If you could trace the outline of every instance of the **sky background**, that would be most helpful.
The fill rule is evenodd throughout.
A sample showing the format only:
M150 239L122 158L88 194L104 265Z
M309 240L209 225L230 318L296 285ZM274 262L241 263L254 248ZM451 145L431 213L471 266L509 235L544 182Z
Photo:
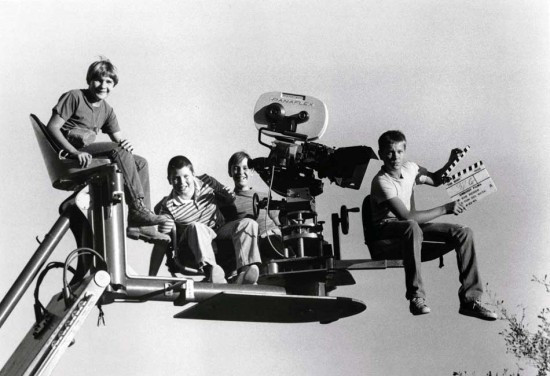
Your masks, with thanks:
M330 118L328 128L320 142L329 146L375 145L379 134L388 129L401 129L408 137L408 158L432 170L442 167L453 147L472 146L459 168L483 160L499 190L458 217L441 218L474 228L482 277L512 311L523 304L532 330L539 310L550 303L544 288L530 281L533 274L541 277L549 271L550 211L548 207L550 91L548 2L535 0L417 1L174 1L0 1L0 111L4 130L0 136L2 183L0 187L0 297L4 295L36 249L36 236L43 238L57 218L57 207L69 193L52 189L27 116L33 112L46 123L59 96L68 90L85 87L86 68L102 54L118 67L120 81L108 100L115 110L125 136L134 142L135 152L149 159L153 202L170 191L165 175L165 163L177 153L191 158L198 173L208 173L230 186L225 163L234 151L245 149L255 157L267 156L268 150L258 143L252 114L257 98L267 91L281 91L314 96L327 104ZM249 374L276 375L448 375L463 369L483 376L489 371L515 370L515 359L505 353L504 341L498 333L506 327L503 321L490 323L458 315L458 276L454 254L448 255L443 270L435 262L424 264L423 272L432 313L418 318L409 314L402 269L352 272L358 284L337 289L333 295L357 298L367 304L367 311L331 324L263 324L176 320L171 317L180 311L170 303L115 304L104 307L107 327L97 327L95 310L55 369L54 375L226 375ZM360 206L381 163L372 161L359 191L340 188L325 182L325 193L316 200L320 219L327 221L325 236L331 241L330 215L342 205ZM0 364L4 364L34 321L30 289L0 330ZM369 258L362 236L360 215L351 213L350 234L342 238L343 258ZM150 245L128 240L128 262L139 275L147 273ZM430 208L448 201L444 188L418 188L417 208ZM61 287L61 272L50 272L40 293L44 302ZM60 262L76 246L69 233L50 258ZM267 190L257 176L253 187Z

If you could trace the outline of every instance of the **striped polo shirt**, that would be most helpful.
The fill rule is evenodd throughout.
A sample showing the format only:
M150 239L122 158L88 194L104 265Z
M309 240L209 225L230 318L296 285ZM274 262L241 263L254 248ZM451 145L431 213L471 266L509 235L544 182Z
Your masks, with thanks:
M160 202L160 209L159 214L167 214L170 220L158 226L161 233L169 233L176 225L178 230L183 229L191 223L201 223L206 225L211 228L216 229L222 226L225 222L224 218L218 207L218 201L232 202L234 199L234 195L227 194L226 187L215 179L205 174L200 176L195 177L195 193L192 199L183 199L173 191Z

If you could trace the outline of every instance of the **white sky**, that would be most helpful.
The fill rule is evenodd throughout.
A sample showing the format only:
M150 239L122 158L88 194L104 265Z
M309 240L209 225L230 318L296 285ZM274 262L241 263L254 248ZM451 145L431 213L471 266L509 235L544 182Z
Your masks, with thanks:
M114 108L125 134L150 162L153 202L169 192L164 165L175 154L188 155L199 172L206 172L229 185L225 162L234 151L245 149L255 156L267 156L268 150L258 144L252 117L255 102L262 93L277 90L314 96L326 102L330 115L329 128L320 142L330 146L375 145L380 132L395 127L407 133L409 158L433 170L441 167L453 147L472 146L461 167L483 159L499 190L461 216L445 218L471 226L476 234L479 264L484 280L513 309L523 303L533 330L536 313L550 302L542 288L530 281L532 275L544 276L550 264L548 228L550 224L546 187L550 183L546 150L549 144L549 63L548 2L535 0L439 1L193 1L0 1L0 108L5 130L0 137L4 183L0 185L0 251L0 296L4 295L37 247L35 236L43 237L57 218L57 207L68 193L52 189L27 117L34 112L45 122L61 93L85 86L86 68L100 55L108 56L119 69L120 81L108 101ZM357 285L338 289L336 295L356 298L368 304L365 312L329 325L309 324L258 324L176 320L171 317L180 310L169 303L121 304L105 306L107 327L95 328L95 311L56 368L54 375L234 375L238 374L289 375L452 375L452 371L467 370L482 374L516 368L499 335L503 322L489 323L458 315L456 260L452 254L446 257L446 268L439 270L435 261L424 266L431 315L411 317L404 295L403 270L353 272ZM0 331L0 365L5 362L33 322L32 294L29 290ZM328 222L341 205L359 206L379 165L375 160L369 168L360 191L346 190L327 184L317 203L321 219ZM345 258L367 258L358 214L354 216L349 235L341 239ZM127 244L130 263L139 273L146 273L150 246L132 241ZM447 198L444 188L417 191L417 206L427 208L444 203ZM44 302L61 286L61 277L53 272L45 283L41 297ZM62 260L75 246L69 235L52 255L52 260ZM264 188L257 177L254 186Z

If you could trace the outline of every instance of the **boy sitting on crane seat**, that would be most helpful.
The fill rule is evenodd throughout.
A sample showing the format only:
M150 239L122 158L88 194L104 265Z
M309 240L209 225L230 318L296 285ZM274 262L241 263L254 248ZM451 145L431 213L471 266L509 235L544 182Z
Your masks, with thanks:
M431 240L444 241L453 246L456 252L461 286L458 293L460 302L459 313L486 320L497 320L497 315L482 305L480 301L483 291L482 284L478 270L472 229L454 224L431 222L435 218L449 214L458 215L466 209L459 201L452 202L427 210L416 210L413 201L413 191L415 184L426 184L439 187L444 181L444 173L461 150L453 149L448 163L436 172L431 172L411 161L405 161L406 141L405 135L399 131L391 130L381 135L378 141L379 147L379 156L384 164L372 181L371 194L372 219L379 239L402 238L401 255L383 255L390 259L399 256L403 259L406 283L406 297L410 302L410 311L413 315L428 314L430 310L425 301L426 296L421 275L422 240ZM448 249L440 251L444 254Z
M118 165L124 178L125 198L129 208L128 219L127 236L133 239L139 239L150 243L169 242L170 238L158 232L155 226L163 222L165 218L154 214L150 209L150 196L148 163L145 158L132 154L133 146L129 140L123 138L116 116L112 108L105 100L118 82L118 77L116 69L108 59L102 59L91 64L88 69L86 79L88 85L87 89L76 89L63 94L53 108L51 117L47 125L48 130L54 140L64 151L66 157L78 160L80 166L84 168L88 166L93 158L106 157ZM94 142L97 134L100 130L109 136L112 142Z

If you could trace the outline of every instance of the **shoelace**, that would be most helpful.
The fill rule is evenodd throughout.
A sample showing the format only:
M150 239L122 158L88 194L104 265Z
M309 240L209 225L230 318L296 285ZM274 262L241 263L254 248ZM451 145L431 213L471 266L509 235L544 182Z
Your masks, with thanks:
M425 300L424 298L417 297L412 299L413 304L415 304L417 306L424 306L426 305Z

